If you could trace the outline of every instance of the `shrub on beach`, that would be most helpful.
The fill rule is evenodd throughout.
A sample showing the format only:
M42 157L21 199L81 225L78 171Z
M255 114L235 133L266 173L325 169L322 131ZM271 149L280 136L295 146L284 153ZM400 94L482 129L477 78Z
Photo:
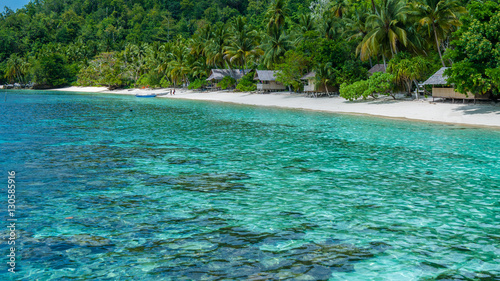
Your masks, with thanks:
M171 86L173 84L170 81L166 76L165 76L161 78L160 83L160 87L165 88L167 88Z
M364 99L370 96L371 97L376 98L380 95L392 96L395 100L395 96L393 92L394 85L393 81L395 76L389 73L376 72L367 80L363 80L350 84L343 83L340 87L340 96L348 100L352 101L362 97Z
M208 82L204 79L196 79L196 80L192 82L188 85L188 89L199 89L206 85L207 83Z
M255 73L253 72L251 72L247 74L240 79L238 85L236 86L236 90L243 92L248 92L255 91L256 89L256 82L257 81L253 80Z
M234 86L236 84L236 80L233 78L229 76L225 76L218 84L219 87L224 90Z
M365 96L365 91L368 87L368 80L360 80L362 81L355 82L351 84L343 83L341 85L339 90L340 94L340 97L342 97L350 101L356 100L357 99L361 97L365 100L367 96Z

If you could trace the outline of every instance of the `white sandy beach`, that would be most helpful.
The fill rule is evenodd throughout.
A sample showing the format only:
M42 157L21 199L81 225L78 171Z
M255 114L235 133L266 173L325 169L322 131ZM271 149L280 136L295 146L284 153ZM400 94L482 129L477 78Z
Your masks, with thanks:
M359 114L393 118L397 118L478 126L488 126L500 128L500 104L489 103L474 104L470 101L463 104L461 100L454 103L438 101L432 103L432 98L421 100L392 100L392 98L382 98L374 100L364 100L350 102L339 97L329 97L314 98L306 97L302 94L291 94L286 92L266 94L247 93L222 91L214 92L203 92L181 89L176 89L176 96L162 95L161 98L169 98L199 100L234 103L261 106L268 106L339 113ZM134 95L138 93L154 93L159 94L168 93L170 89L139 89L109 90L104 87L70 87L56 90L61 91L86 92Z

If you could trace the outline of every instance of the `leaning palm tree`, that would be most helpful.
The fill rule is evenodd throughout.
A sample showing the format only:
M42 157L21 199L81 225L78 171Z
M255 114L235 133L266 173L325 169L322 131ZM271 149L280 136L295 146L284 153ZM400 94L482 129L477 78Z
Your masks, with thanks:
M440 57L443 66L445 66L442 56L441 49L441 42L448 37L455 28L461 25L459 18L459 16L467 12L458 0L418 0L412 4L413 11L410 14L415 17L421 27L427 28L429 38L430 37L434 37L436 48Z
M407 5L404 1L392 0L382 0L381 4L376 14L370 15L367 19L370 30L358 47L357 51L360 52L360 56L362 60L366 60L372 56L382 54L385 64L386 57L391 57L398 53L398 43L402 43L405 47L407 44L407 32L404 25L406 21L408 13Z
M277 27L273 26L270 31L270 33L267 37L265 43L261 45L261 49L264 51L263 60L264 63L267 68L272 68L273 65L279 62L280 58L283 57L286 51L292 48L292 44L291 43L290 38L287 34L283 32Z

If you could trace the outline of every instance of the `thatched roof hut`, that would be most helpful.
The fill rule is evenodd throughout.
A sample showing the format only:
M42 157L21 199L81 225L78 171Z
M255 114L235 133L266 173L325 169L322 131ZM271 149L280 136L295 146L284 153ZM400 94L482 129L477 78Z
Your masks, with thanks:
M301 80L310 80L315 78L316 74L314 71L308 73L302 77L301 76Z
M212 69L210 75L206 80L209 81L217 80L218 81L222 80L224 77L229 76L236 80L238 80L251 71L250 69L241 70L237 69Z
M304 86L304 92L319 93L324 93L328 92L324 84L317 84L316 81L316 72L312 71L301 77L301 80L304 80L308 82Z
M447 85L447 78L444 74L444 71L449 67L442 67L434 74L423 83L421 84L424 85Z
M438 71L425 81L422 85L432 85L432 95L433 99L438 98L452 99L453 102L455 98L456 99L463 99L464 101L468 99L471 100L472 98L475 102L476 99L489 99L490 95L488 94L473 94L469 92L467 95L460 93L455 91L454 86L447 83L447 77L443 72L449 67L441 67Z
M278 71L272 70L256 70L255 77L254 75L254 80L259 80L259 83L255 86L257 86L257 90L262 91L279 91L284 90L287 88L281 83L276 81L276 76L275 76Z
M378 64L374 65L369 71L368 69L369 76L373 75L376 72L380 72L385 73L386 71L386 66L383 64Z
M278 71L272 70L256 70L256 73L254 77L254 80L265 81L276 81L276 77L275 76L277 72Z

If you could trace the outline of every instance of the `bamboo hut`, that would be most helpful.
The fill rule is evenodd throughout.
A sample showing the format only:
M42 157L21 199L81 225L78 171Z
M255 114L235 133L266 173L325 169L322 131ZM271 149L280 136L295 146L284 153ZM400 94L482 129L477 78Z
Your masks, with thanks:
M260 91L277 91L286 90L286 87L281 83L276 81L275 75L277 71L273 70L257 70L255 74L254 79L259 81L259 83L257 83L257 90Z
M482 99L489 99L489 95L476 95L469 93L466 95L455 91L453 85L449 85L447 82L447 78L444 72L448 67L442 67L434 74L421 85L432 85L432 94L433 100L436 98L452 99L452 103L456 99L462 99L465 103L465 100L471 100Z

